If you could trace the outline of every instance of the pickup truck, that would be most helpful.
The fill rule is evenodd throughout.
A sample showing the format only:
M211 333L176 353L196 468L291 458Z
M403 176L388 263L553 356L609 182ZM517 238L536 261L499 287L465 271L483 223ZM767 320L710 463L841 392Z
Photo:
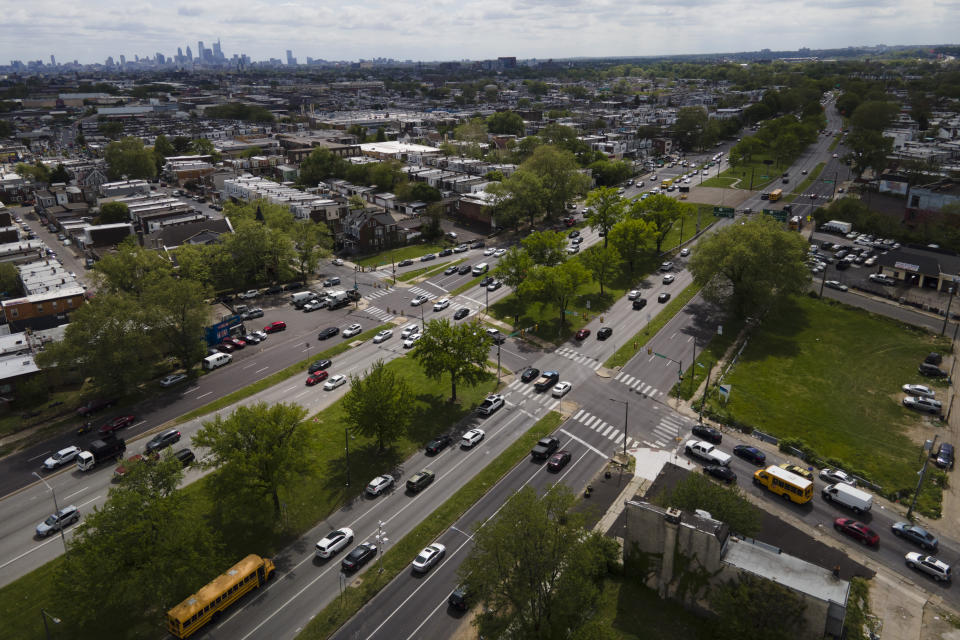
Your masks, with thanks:
M531 451L532 460L545 460L560 447L560 441L558 438L551 436L541 438Z
M544 371L539 379L535 382L534 387L536 391L545 391L549 389L559 381L559 373L556 371Z
M690 440L685 443L685 451L687 455L699 458L711 464L715 464L725 466L729 465L731 459L730 455L719 450L713 445L703 441Z

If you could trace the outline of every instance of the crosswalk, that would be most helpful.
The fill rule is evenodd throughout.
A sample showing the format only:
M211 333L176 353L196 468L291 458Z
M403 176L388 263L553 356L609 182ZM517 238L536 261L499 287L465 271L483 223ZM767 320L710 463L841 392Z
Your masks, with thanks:
M602 366L602 362L592 357L580 353L570 347L562 346L554 352L579 364L582 364L589 367L594 370L598 369Z
M432 299L437 296L437 292L435 291L432 292L417 286L413 286L408 290L415 294L427 296L428 298Z
M664 396L663 392L635 377L621 371L614 377L614 381L619 382L627 386L632 390L644 395L651 397Z
M369 300L372 300L381 297L390 293L394 291L394 287L388 287L384 288L378 288L366 293L363 297Z
M662 417L652 431L652 441L636 439L626 435L627 448L642 445L662 448L673 445L683 430L689 430L693 424L674 414ZM610 424L584 409L580 409L572 418L591 430L610 440L617 445L621 445L626 437L622 429L622 424L616 425Z
M518 378L509 384L504 398L510 403L515 404L525 403L528 401L545 406L548 411L553 409L560 404L560 399L553 397L549 392L535 392L533 384L524 384Z
M392 320L396 315L391 314L386 311L382 310L375 306L368 306L362 311L375 318L384 322L388 322Z

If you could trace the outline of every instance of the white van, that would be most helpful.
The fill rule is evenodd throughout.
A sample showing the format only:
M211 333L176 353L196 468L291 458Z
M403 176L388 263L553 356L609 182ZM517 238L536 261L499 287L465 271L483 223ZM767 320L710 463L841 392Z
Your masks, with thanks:
M304 303L313 298L318 297L315 293L311 291L303 291L292 294L290 300L292 304L296 305L301 302Z
M475 277L483 274L487 272L489 267L487 263L482 262L473 266L472 273Z
M864 513L870 511L872 504L872 495L864 491L843 483L838 483L827 486L822 489L822 496L825 500L839 504L848 508L857 513Z
M232 355L225 353L217 353L204 358L203 363L203 369L212 370L224 365L232 361Z

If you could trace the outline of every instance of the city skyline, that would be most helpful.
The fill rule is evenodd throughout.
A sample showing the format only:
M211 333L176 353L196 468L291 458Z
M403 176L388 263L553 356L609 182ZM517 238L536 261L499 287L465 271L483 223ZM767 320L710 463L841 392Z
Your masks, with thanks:
M295 0L279 7L251 1L239 8L222 0L212 0L202 6L141 6L132 14L128 5L112 0L93 0L80 6L40 0L29 5L6 5L4 25L0 25L0 65L36 60L101 64L109 58L176 58L177 49L220 40L225 60L244 53L254 61L277 59L287 64L289 51L301 63L310 58L337 61L382 58L421 60L488 59L506 55L522 58L556 58L706 54L761 50L829 49L856 46L951 43L960 26L959 0L923 0L909 5L893 0L866 3L859 0L766 3L762 11L734 0L708 4L700 1L625 6L611 1L549 0L438 3L422 6L418 3L373 1L357 6L309 3Z

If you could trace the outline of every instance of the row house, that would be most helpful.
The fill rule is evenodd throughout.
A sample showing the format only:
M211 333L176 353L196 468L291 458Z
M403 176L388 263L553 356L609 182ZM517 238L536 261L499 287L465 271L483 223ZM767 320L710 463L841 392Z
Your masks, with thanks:
M344 238L343 248L359 254L373 253L405 244L407 237L407 226L402 224L409 218L397 212L383 211L378 208L369 207L363 210L351 211L343 222Z
M162 194L157 195L137 196L121 198L116 201L126 203L130 211L130 218L136 231L146 234L161 225L164 220L202 219L204 215L195 211L190 204L179 199Z
M193 159L187 160L168 160L164 166L163 173L170 182L175 183L179 186L182 186L189 182L203 182L205 178L212 175L215 171L215 167L207 161Z
M348 209L347 203L319 191L307 192L283 185L255 176L247 175L224 181L223 193L227 197L239 202L252 202L256 200L264 200L272 204L287 206L296 219L308 219L326 224L333 234L335 245L342 245L343 230L341 220L346 216Z
M81 306L85 299L85 289L57 260L48 259L25 263L18 266L18 273L25 295L21 297L0 302L0 307L12 332L27 330L46 329L69 322L69 314Z
M148 182L144 180L123 180L125 181L108 182L100 184L98 188L99 195L104 198L121 197L135 195L147 195L150 190Z

